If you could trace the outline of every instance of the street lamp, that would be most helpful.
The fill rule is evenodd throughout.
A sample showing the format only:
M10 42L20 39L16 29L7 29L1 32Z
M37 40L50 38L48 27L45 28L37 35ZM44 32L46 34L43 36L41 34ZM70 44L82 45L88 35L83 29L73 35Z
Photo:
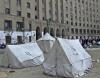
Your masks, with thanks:
M47 25L48 34L49 32L50 34L50 25L51 19L46 19Z
M25 39L24 29L25 28L22 28L23 38L23 44L25 40L24 37Z
M23 23L22 21L22 27L23 39L23 43L25 43L25 38L24 40L25 37L25 33L24 35L25 31L24 26L25 26L24 21L25 23L25 18L23 16L22 19Z

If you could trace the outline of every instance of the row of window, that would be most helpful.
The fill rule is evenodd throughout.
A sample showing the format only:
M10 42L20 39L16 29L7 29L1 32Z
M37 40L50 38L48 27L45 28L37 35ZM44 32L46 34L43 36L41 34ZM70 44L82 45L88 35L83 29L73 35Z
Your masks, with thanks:
M73 27L73 25L77 26L90 27L95 27L93 28L97 27L95 28L100 28L99 25L88 24L82 23L84 24L80 23L74 22L76 23L72 22L70 22L66 21L67 25L68 24L70 23Z
M81 9L81 8L79 10L75 7L75 9L72 8L72 7L70 7L70 10L72 12L72 11L75 11L75 14L79 13L81 15L82 14L82 11L85 16L85 12L90 12L91 14L97 12L98 13L98 9L97 8L88 8L88 7L86 9L84 8ZM66 6L66 12L68 12L68 10L69 9L68 6ZM91 12L93 12L91 13ZM83 10L82 10L83 9ZM78 12L79 11L79 12Z
M92 17L92 15L90 15L90 18L89 17L78 17L78 16L73 16L73 15L70 15L71 18L70 19L73 21L75 19L75 20L78 20L79 19L79 21L83 21L84 23L86 21L89 22L90 21L90 22L93 22L96 23L96 19L95 18L97 16L93 15L93 17ZM67 13L66 16L68 19L69 15ZM93 18L94 18L94 19Z
M22 4L21 0L16 0L17 7L18 6L22 7L20 6L22 5L21 2ZM30 9L31 7L31 6L30 2L27 2L27 6L26 7Z
M88 1L82 0L78 0L78 3L82 2L80 3L84 4L86 1L86 5ZM91 0L90 3L91 5L91 3L96 1L98 4L98 0ZM68 2L68 0L64 0L66 1L67 4ZM71 1L70 4L72 4ZM76 2L77 0L74 1Z
M9 8L5 8L5 14L11 14L11 9ZM21 6L21 0L16 0L16 4L20 6ZM18 16L22 16L22 12L21 11L17 11L16 14ZM27 2L27 6L26 6L29 10L31 7L30 2ZM30 18L31 17L31 13L27 12L27 17ZM9 0L9 2L10 2L10 1Z
M92 13L91 11L90 13L88 12L82 11L84 12L79 11L79 15L76 14L78 14L76 9L75 12L75 19L77 19L77 16L82 16L82 12L84 15L84 19L86 14L86 16L90 16L91 20L93 16L94 18L99 15L95 13L97 12ZM73 19L74 16L72 12L70 12L70 17L72 17ZM67 19L69 16L69 14L67 12L66 15Z
M12 21L10 20L5 20L4 23L4 28L5 32L7 30L12 30ZM16 22L16 31L23 31L24 27L23 24L24 26L23 22ZM33 30L32 29L32 26L29 22L29 31Z
M77 16L80 16L79 18L79 21L82 21L82 20L85 21L86 20L86 21L89 21L90 20L91 23L92 21L95 23L96 23L96 20L95 19L98 16L98 0L93 0L93 1L92 0L89 0L89 1L84 1L84 0L75 0L75 5L73 4L74 2L69 0L66 0L67 5L68 5L68 3L70 3L70 6L66 6L66 16L67 18L71 17L71 20L73 20L74 19L74 16L75 16L75 20L77 20L78 18ZM85 14L86 16L90 16L90 18L89 17L87 17L87 19L83 18L83 19L81 19L81 17L83 13L83 17L85 17ZM88 4L91 4L92 5L93 4L93 6L88 6ZM78 3L79 5L77 5L76 1L78 1ZM68 14L68 11L70 11L70 14ZM93 20L94 17L94 20ZM86 4L85 3L86 2ZM69 9L71 9L69 10ZM96 5L96 6L95 5ZM74 8L74 9L73 9ZM75 11L75 12L74 11ZM75 14L75 15L74 15Z
M6 45L7 44L20 44L24 43L23 36L17 36L17 41L13 42L12 41L12 36L8 35L9 36L5 36ZM30 36L28 37L27 37L29 42L33 41L32 40L32 37Z
M9 8L5 8L5 14L10 14L10 9ZM18 16L22 16L22 12L21 11L17 11L16 15ZM27 13L27 18L31 18L31 13Z
M90 14L90 21L92 22L92 16L95 18L98 15L94 13L94 14ZM10 14L10 9L9 8L5 8L5 12L6 14ZM16 13L17 16L22 16L22 12L21 11L18 11ZM27 8L31 8L31 5L30 2L27 2L27 6L26 6ZM65 18L62 16L63 15L63 12L61 13L61 22L63 23L64 21L63 19ZM21 6L21 0L16 0L17 5L20 5ZM28 12L27 15L28 18L31 18L31 13ZM73 17L74 17L73 15L72 12L70 13L70 16L71 16L71 20L73 20ZM38 13L35 15L35 19L38 19L39 16ZM35 6L35 11L37 11L38 10L38 6ZM82 19L79 17L79 21L81 21L82 20L85 21L85 19ZM68 18L69 17L68 13L66 13L66 16ZM43 21L46 18L46 16L43 16ZM75 10L75 12L77 14L77 8L75 7L76 10ZM52 17L52 15L51 15L52 13L51 13L51 10L49 11L51 16L50 17ZM57 16L57 11L55 12L56 17L59 17ZM63 6L61 5L61 11L64 11L62 10ZM77 15L75 16L75 20L77 20ZM80 10L79 13L81 14L82 12ZM68 7L66 7L66 10L68 10ZM54 5L58 7L56 2L56 5ZM86 19L88 21L89 20L88 18ZM70 2L72 6L72 2ZM43 3L44 3L44 0L43 0ZM81 2L84 3L84 1ZM71 11L72 11L72 8L71 8ZM94 9L95 12L96 10ZM35 0L37 2L37 0ZM66 0L67 2L68 0ZM97 11L99 10L97 9ZM85 12L83 12L84 14ZM88 14L86 14L87 16ZM95 20L93 20L95 22ZM89 13L87 12L87 13ZM62 1L62 0L61 0ZM51 6L52 7L52 6ZM91 8L90 8L91 9ZM57 10L57 9L56 9ZM80 15L81 16L81 15Z
M84 29L76 29L72 28L71 31L72 34L100 34L100 30L96 30Z

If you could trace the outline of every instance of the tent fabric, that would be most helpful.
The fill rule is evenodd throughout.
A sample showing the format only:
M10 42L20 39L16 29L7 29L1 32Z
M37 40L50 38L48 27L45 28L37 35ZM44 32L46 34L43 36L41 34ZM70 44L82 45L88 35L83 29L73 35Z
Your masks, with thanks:
M75 49L82 59L84 59L84 68L85 66L84 70L85 69L90 67L92 63L88 61L92 60L91 57L85 50L81 45L79 41L79 39L75 39L77 40L68 40L71 46Z
M3 58L0 58L0 66L8 67L15 68L21 68L26 67L39 65L43 63L44 59L43 53L37 44L38 43L26 43L28 44L14 45L7 45L7 48L3 50L5 51L0 54L0 56ZM5 57L7 58L4 58Z
M84 72L87 70L89 69L87 68L91 68L92 64L91 56L87 53L85 53L86 52L85 50L84 53L85 54L81 55L79 54L83 53L81 50L77 50L76 52L76 49L82 49L80 48L75 48L71 45L69 40L60 38L57 38L57 39L54 44L48 55L48 56L47 60L43 63L44 71L45 73L50 75L57 76L55 75L66 77L76 77L81 76L85 74ZM86 57L83 56L87 55L86 56ZM77 43L76 40L75 42ZM80 53L78 52L80 51Z
M51 40L55 41L55 37L54 39L49 33L46 33L43 37L38 40Z
M51 36L49 36L51 35L47 33L41 38L40 38L37 42L39 46L44 53L48 53L49 51L52 47L54 43L55 40L56 39Z

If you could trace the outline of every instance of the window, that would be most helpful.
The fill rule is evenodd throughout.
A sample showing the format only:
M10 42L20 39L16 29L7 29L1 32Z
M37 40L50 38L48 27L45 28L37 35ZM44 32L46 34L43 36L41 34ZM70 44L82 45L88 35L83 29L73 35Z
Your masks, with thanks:
M73 25L73 22L71 22L71 25Z
M87 24L87 27L89 27L89 24Z
M74 28L72 28L71 31L71 33L74 33Z
M92 23L91 26L92 28Z
M31 16L31 14L29 13L27 13L27 17L30 18Z
M76 36L76 39L78 39L78 36Z
M68 14L66 14L67 19L68 18Z
M93 30L91 30L91 34L93 34Z
M77 27L77 22L75 24Z
M35 11L37 11L37 6L35 6Z
M42 19L45 20L44 16Z
M97 25L94 25L94 29L96 26Z
M75 13L77 16L77 9L75 9Z
M17 3L15 3L19 6L21 6L21 0L17 0Z
M4 23L4 30L12 30L12 21L10 20L5 20Z
M73 20L72 16L71 19L72 20Z
M37 19L37 16L35 16L35 19Z
M84 22L83 27L85 27L85 23Z
M99 34L99 30L97 30L97 34Z
M79 17L79 21L81 21L81 17Z
M63 19L62 21L61 19L61 23L64 23Z
M86 34L86 29L83 29L83 33Z
M80 34L82 34L82 29L78 30L80 31Z
M27 2L27 8L30 8L31 7L29 2Z
M29 31L32 31L32 24L29 23Z
M17 11L17 16L21 16L21 11Z
M81 23L79 23L79 26L81 26Z
M77 16L75 16L76 21L77 20Z
M72 2L70 2L71 7L72 6Z
M84 0L82 0L82 4L84 4Z
M83 17L83 21L85 21L85 17Z
M66 7L66 11L68 11L68 7Z
M96 30L94 30L94 34L97 34Z
M89 34L89 29L87 29L87 34Z
M9 8L5 8L5 14L10 14L10 9Z
M16 31L22 31L23 25L23 23L21 22L17 22L16 25Z
M68 24L68 21L65 22Z
M88 23L89 19L87 16L87 21Z
M75 29L75 33L78 34L78 29Z

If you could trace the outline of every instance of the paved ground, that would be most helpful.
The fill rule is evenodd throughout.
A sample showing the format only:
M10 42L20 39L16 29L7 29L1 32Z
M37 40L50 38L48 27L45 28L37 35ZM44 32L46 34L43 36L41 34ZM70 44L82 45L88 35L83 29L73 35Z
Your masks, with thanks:
M92 70L85 76L82 78L100 78L100 60L99 62L100 59L100 48L96 48L98 49L95 48L93 49L89 49L87 50L92 57L93 60L97 60L98 62L94 62L93 65L94 65Z
M7 68L3 69L5 68L0 68L1 73L2 72L6 72L6 73L8 76L8 78L60 78L58 77L52 77L44 75L43 72L42 66L36 66L38 67L34 67L22 69L15 69L17 70L13 69L6 69ZM94 67L93 68L88 74L81 78L100 78L100 63L98 60L98 63L94 63ZM92 57L94 61L95 60L100 59L100 48L98 49L89 49L87 50ZM12 71L16 71L15 72L11 72L9 73L10 70Z

